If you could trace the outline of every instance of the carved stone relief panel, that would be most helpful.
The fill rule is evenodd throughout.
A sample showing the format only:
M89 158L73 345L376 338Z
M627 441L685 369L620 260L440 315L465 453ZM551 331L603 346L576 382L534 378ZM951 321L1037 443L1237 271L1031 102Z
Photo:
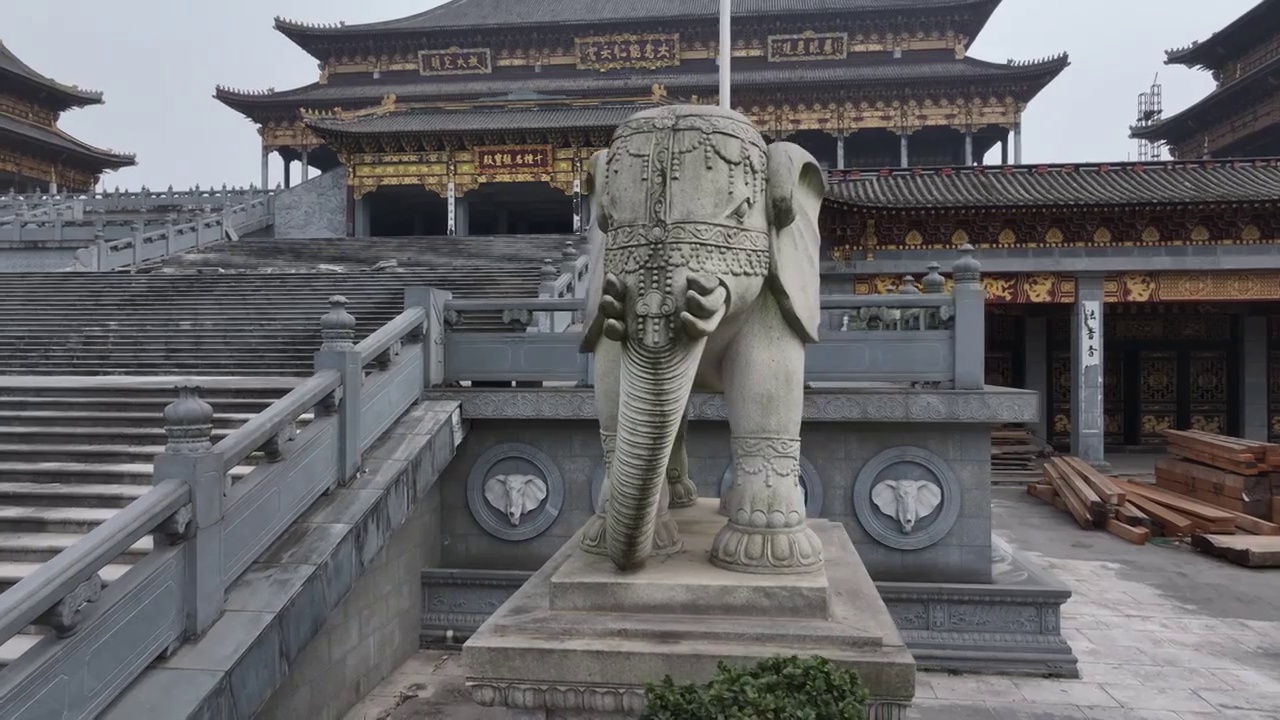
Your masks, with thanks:
M952 470L942 458L922 448L902 446L886 450L871 458L858 474L853 487L854 511L863 528L880 543L900 550L917 550L936 544L948 534L958 518L961 502L961 490Z
M477 460L468 477L467 498L469 508L476 521L491 535L509 541L528 540L545 532L555 521L563 505L565 490L563 478L551 458L536 448L525 444L511 443L495 446Z

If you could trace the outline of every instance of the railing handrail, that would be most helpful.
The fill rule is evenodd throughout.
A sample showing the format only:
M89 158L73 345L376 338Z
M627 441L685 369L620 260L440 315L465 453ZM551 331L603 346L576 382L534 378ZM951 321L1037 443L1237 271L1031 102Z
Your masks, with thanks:
M534 311L559 311L566 312L583 310L587 304L584 298L478 298L476 299L448 299L444 304L445 311L469 312L482 311L498 311L512 309L518 309Z
M938 308L954 305L953 295L941 293L925 294L828 295L821 295L821 308L830 310L875 307L910 308Z
M141 497L135 500L50 560L43 563L30 574L0 595L0 640L7 640L22 631L87 580L125 552L140 539L153 531L162 522L189 502L191 488L184 480L168 479L158 484Z
M426 310L421 307L414 307L406 310L373 333L356 345L356 351L361 354L361 365L367 365L396 342L417 329L421 328L426 321L427 317Z
M223 462L224 472L228 472L256 450L261 447L285 424L294 421L307 410L317 405L325 397L342 384L341 375L335 370L324 370L318 372L238 428L234 430L212 447L214 452L219 454Z

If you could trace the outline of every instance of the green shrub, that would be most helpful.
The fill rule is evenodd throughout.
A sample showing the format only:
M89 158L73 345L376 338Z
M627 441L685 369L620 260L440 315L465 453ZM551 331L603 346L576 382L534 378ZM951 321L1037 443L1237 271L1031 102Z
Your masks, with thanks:
M750 668L736 668L721 662L716 676L706 685L677 685L668 674L660 683L647 685L644 720L862 720L867 696L856 673L839 667L822 657L800 658L793 656L767 659Z

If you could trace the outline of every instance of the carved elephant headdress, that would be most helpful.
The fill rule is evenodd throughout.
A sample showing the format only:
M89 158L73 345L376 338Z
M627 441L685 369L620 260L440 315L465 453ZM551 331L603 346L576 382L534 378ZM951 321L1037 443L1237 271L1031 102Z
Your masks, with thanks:
M700 106L671 106L640 113L619 128L609 149L596 153L589 162L583 189L589 196L591 223L588 233L591 257L582 352L591 352L602 333L603 320L598 311L605 272L603 258L607 241L611 247L636 240L659 225L708 228L731 228L745 231L736 238L698 238L712 246L741 245L726 252L742 254L721 261L732 273L767 274L767 282L793 331L805 342L817 342L820 319L819 269L820 243L818 220L825 192L825 174L811 154L796 144L779 142L768 145L745 117L735 112ZM667 197L659 202L652 199L654 183L668 183ZM758 238L767 248L754 246L750 239ZM621 186L611 194L610 182ZM651 171L645 166L666 165Z
M896 519L900 524L904 533L910 533L918 521L934 512L942 501L942 489L936 484L926 480L896 480L890 479L880 483L873 488L871 494L872 500L882 512Z
M535 510L548 495L547 483L539 477L525 474L506 474L492 477L485 483L484 492L486 499L493 507L506 515L513 526L517 526L523 516Z

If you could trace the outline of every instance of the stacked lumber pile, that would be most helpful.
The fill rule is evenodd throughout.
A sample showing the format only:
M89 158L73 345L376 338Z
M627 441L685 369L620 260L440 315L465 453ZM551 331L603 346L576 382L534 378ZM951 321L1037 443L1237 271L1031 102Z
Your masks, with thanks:
M1045 446L1037 442L1029 429L1010 427L993 431L991 437L991 470L993 475L1014 476L1040 475L1039 458L1047 454Z
M1066 511L1085 529L1103 529L1135 544L1144 544L1152 537L1193 538L1193 546L1208 545L1242 531L1259 537L1244 542L1245 551L1238 542L1230 552L1257 562L1260 557L1270 557L1269 549L1280 551L1280 526L1246 514L1214 506L1163 488L1105 476L1079 459L1071 456L1060 456L1046 461L1043 481L1028 486L1028 493ZM1209 537L1208 541L1194 541L1199 536ZM1230 560L1233 555L1224 553Z
M1156 485L1162 488L1220 508L1274 522L1280 519L1272 511L1273 498L1280 495L1280 445L1256 442L1196 431L1177 431L1167 430L1163 432L1169 441L1168 450L1175 458L1158 460L1155 467Z

